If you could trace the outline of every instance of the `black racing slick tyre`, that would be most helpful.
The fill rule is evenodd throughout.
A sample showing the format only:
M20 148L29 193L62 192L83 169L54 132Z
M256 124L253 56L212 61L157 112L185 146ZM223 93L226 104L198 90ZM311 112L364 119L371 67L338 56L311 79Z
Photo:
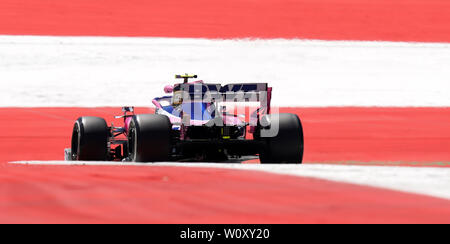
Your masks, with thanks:
M171 134L172 126L168 117L166 116L154 114L143 114L134 116L130 124L128 135L128 157L130 161L137 162L149 162L166 161L170 158L171 142Z
M95 117L80 117L75 123L73 130L71 148L72 156L72 160L93 161L106 161L108 158L108 145L109 129L105 120L101 118Z
M301 121L297 115L293 114L272 114L263 119L270 125L261 130L261 139L265 142L263 147L260 152L260 160L261 164L272 163L301 164L303 159L304 145L304 139ZM276 132L278 127L278 134ZM275 126L277 122L278 126Z

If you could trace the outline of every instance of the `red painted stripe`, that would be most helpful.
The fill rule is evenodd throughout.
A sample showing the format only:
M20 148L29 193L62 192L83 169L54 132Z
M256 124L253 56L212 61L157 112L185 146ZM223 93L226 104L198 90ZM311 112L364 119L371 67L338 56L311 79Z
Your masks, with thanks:
M0 223L450 223L450 201L445 200L354 185L337 183L307 178L278 175L248 171L175 167L53 166L26 166L1 164L0 176Z
M305 140L305 160L309 162L340 162L347 161L384 162L397 162L401 165L428 166L430 162L434 166L450 166L444 163L450 162L450 108L371 108L345 107L343 108L302 108L282 109L281 112L289 112L296 113L304 120ZM440 161L444 164L436 164Z
M0 34L29 35L75 35L106 36L148 36L226 38L247 37L272 38L300 38L334 40L378 40L401 41L450 42L450 2L446 0L403 0L399 1L381 0L374 1L370 0L233 0L222 1L202 0L181 1L177 0L88 0L66 1L42 0L37 1L17 0L1 0L0 5Z
M290 108L283 108L280 112L290 112L298 114L303 121L305 134L305 162L328 162L337 163L368 162L372 164L385 164L390 161L394 165L440 166L449 167L450 157L450 108ZM0 128L8 128L1 133L0 149L1 161L28 160L58 160L63 158L63 149L70 146L70 139L73 123L77 117L90 115L110 118L121 113L119 108L0 108L0 114L10 116L9 120L0 120ZM137 108L140 113L150 112L150 108ZM116 125L120 125L120 121L115 121Z
M119 112L120 108L1 108L0 113L9 116L9 120L0 120L0 126L3 130L0 142L0 223L244 223L450 223L450 201L380 189L299 177L276 175L258 172L214 169L166 167L75 166L33 166L11 165L4 162L14 160L51 160L62 159L64 147L68 147L73 121L80 115L111 117ZM449 130L446 126L450 117L450 109L442 108L300 108L296 109L282 109L282 112L296 112L303 118L306 140L306 161L360 160L377 160L408 159L424 162L449 159ZM151 112L148 108L137 108L138 113Z

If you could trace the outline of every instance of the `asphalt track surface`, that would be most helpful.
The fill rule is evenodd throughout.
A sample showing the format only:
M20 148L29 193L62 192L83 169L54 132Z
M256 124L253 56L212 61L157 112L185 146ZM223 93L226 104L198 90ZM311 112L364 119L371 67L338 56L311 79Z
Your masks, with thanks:
M2 108L0 152L0 222L5 223L274 223L423 223L450 222L450 204L448 200L382 189L303 177L288 176L250 171L202 168L117 166L46 166L12 165L6 162L21 160L61 160L63 149L69 145L72 123L79 115L99 115L111 118L119 108ZM225 2L196 0L188 2L178 1L41 1L37 2L5 0L0 3L0 35L128 36L200 37L213 38L302 38L332 40L364 40L450 42L450 10L448 1L376 1L257 1L229 1ZM305 108L285 109L300 114L305 125L306 149L305 159L308 163L369 164L448 167L450 139L448 126L450 112L448 108L347 108Z

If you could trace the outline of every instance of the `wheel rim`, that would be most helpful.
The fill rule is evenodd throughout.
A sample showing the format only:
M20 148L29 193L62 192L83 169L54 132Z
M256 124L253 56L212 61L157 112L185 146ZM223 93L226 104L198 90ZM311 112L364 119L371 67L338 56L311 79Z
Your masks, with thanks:
M128 139L128 156L132 161L136 161L136 130L134 126L133 125L130 129Z

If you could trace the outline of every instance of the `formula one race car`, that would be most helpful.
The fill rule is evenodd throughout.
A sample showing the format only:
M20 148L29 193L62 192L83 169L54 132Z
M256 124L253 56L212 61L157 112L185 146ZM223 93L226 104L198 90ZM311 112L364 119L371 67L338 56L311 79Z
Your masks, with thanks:
M272 88L266 83L252 83L232 84L223 86L219 84L207 84L202 81L188 82L192 78L197 78L197 75L176 75L176 78L183 79L183 83L166 86L163 91L171 96L154 98L153 103L156 108L154 114L143 114L135 115L133 107L123 107L123 116L117 116L116 119L123 118L124 125L120 127L108 126L104 119L96 117L81 117L75 123L73 130L71 148L64 151L66 160L100 161L115 160L138 162L179 161L225 161L231 158L239 158L243 156L258 155L261 163L301 163L303 156L303 133L301 121L296 114L272 114L270 105L272 92Z

